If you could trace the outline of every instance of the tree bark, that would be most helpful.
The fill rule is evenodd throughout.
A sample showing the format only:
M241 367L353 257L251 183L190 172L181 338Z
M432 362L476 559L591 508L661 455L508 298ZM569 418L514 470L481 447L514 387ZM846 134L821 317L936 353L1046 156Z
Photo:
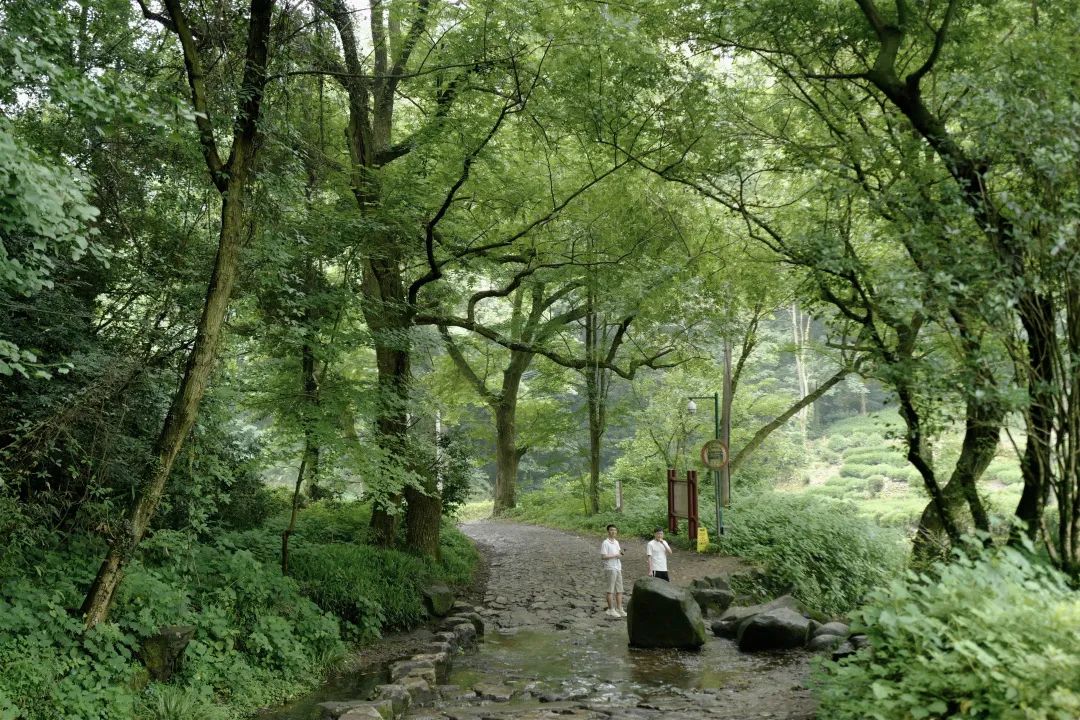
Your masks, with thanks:
M520 456L516 440L516 398L506 398L494 407L496 430L496 461L497 465L493 515L502 515L515 507L516 481Z
M978 495L977 482L993 459L997 449L1001 427L1004 417L1000 405L977 402L973 399L969 399L966 412L965 431L960 455L950 478L941 491L943 503L951 515L966 501L977 529L989 533L989 518ZM919 560L929 561L938 555L935 549L938 545L936 538L945 528L936 504L930 501L924 509L913 543L913 556Z

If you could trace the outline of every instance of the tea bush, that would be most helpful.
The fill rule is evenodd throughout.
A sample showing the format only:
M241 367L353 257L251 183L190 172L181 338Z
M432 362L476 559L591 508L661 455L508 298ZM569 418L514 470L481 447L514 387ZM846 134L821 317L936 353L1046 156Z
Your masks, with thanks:
M1070 589L1063 575L1031 558L1029 545L1026 551L1008 548L972 557L963 554L932 572L910 573L871 593L868 605L856 613L854 629L869 635L869 648L841 661L822 663L816 681L821 716L836 720L899 720L930 718L971 718L987 720L1072 720L1080 716L1080 595Z

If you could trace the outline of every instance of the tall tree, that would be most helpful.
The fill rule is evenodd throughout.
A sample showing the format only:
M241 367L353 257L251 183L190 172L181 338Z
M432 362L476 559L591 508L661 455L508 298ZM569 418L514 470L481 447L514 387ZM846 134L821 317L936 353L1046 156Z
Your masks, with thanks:
M146 12L175 34L181 46L200 143L210 179L221 196L219 244L195 340L155 448L156 461L144 486L139 492L118 537L114 539L81 608L87 627L105 620L127 563L147 530L180 449L194 423L217 357L222 328L236 276L241 246L247 230L244 204L258 151L258 125L267 78L273 0L252 0L249 11L242 78L238 89L231 147L227 159L223 160L215 136L203 60L187 15L178 0L166 0L167 17Z

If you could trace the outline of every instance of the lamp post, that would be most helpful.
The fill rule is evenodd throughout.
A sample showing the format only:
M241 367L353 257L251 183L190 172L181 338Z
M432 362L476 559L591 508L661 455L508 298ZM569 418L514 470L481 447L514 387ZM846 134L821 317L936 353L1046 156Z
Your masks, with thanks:
M695 400L700 399L704 400L712 399L714 407L714 439L722 441L721 431L720 393L715 393L710 396L693 396L688 399L687 410L690 414L695 414L697 409ZM720 470L712 470L714 490L716 531L719 536L724 533L720 481Z
M721 410L720 392L709 396L696 396L688 398L687 410L691 415L696 412L697 406L694 401L698 399L712 399L714 406L714 438L722 442L727 452L730 452L731 406L732 397L731 384L731 361L730 342L725 339L724 349L723 405ZM715 497L717 535L722 535L724 531L722 508L730 504L730 467L726 461L722 469L712 471Z

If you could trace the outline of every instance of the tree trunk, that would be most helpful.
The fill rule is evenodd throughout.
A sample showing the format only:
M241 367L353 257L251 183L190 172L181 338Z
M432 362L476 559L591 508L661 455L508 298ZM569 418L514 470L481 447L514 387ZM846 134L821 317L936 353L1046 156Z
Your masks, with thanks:
M1021 497L1015 512L1017 518L1024 521L1026 534L1033 539L1037 537L1048 498L1052 457L1052 437L1054 420L1053 395L1054 379L1053 354L1056 341L1054 309L1049 298L1027 291L1021 300L1020 311L1022 323L1027 335L1029 406L1026 418L1028 435L1024 454L1021 461L1024 485ZM1012 541L1016 540L1018 531L1014 530Z
M496 427L496 462L497 466L493 515L501 515L514 508L515 502L516 481L520 456L516 442L516 397L504 397L494 408Z
M800 398L807 396L810 392L808 375L805 358L805 350L808 339L810 318L799 311L798 304L794 303L791 307L791 316L794 347L795 373L798 390L798 394ZM811 403L801 406L797 413L798 421L804 444L807 440Z
M406 546L411 551L435 558L439 557L440 530L442 510L441 498L432 474L423 492L412 486L405 487L406 511Z
M200 404L216 361L222 326L235 279L243 233L243 191L246 183L241 180L230 182L228 192L223 199L221 227L218 250L202 315L199 322L194 345L189 355L182 381L174 397L155 447L156 461L151 476L126 516L121 533L115 537L81 608L87 628L106 619L125 567L147 530L163 493L175 459L196 420Z
M992 460L997 450L1003 414L998 404L977 402L973 399L968 401L965 434L962 443L961 453L951 476L941 492L943 502L949 513L954 513L966 499L976 528L989 533L989 518L978 495L977 482ZM935 503L930 501L924 509L913 544L913 556L918 559L928 561L940 555L935 549L938 545L936 539L945 529Z
M376 423L379 442L391 467L404 468L406 461L407 404L411 370L409 352L387 346L386 340L379 340L385 327L374 333L378 371L379 400ZM370 539L373 544L383 547L393 546L396 542L402 496L401 492L392 492L373 499L372 512L370 524Z

